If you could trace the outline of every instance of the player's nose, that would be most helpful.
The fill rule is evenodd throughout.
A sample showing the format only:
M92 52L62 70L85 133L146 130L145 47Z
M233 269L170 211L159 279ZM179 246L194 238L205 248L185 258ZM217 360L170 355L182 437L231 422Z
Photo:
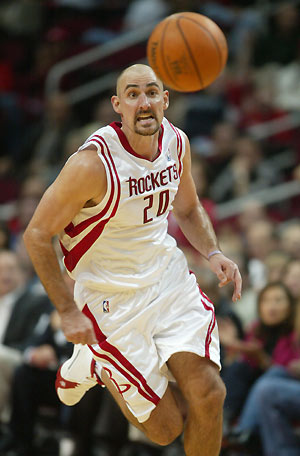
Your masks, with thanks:
M146 110L149 109L150 105L150 103L149 99L145 93L141 93L140 98L140 104L139 108L142 110Z

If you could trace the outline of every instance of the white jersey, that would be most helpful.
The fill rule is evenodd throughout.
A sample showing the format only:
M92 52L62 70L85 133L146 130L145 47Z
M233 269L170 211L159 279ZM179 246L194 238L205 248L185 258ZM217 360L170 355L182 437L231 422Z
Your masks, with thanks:
M161 133L159 139L159 155L152 161L138 156L131 147L119 123L113 123L98 130L90 136L78 152L89 145L95 145L106 171L107 183L107 191L105 197L98 205L82 209L60 235L60 240L64 255L64 263L70 275L79 285L89 289L103 291L130 291L156 283L168 265L177 248L175 240L167 233L168 223L167 218L179 185L185 148L185 143L181 132L164 118L161 127Z

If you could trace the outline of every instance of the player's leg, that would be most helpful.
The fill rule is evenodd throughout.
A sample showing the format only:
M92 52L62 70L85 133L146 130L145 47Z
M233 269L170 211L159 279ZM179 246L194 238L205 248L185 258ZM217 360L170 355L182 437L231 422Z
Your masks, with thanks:
M160 445L167 445L173 441L182 433L183 427L183 418L170 387L168 386L165 393L151 413L149 418L145 421L141 422L130 412L123 397L116 388L109 378L104 369L103 368L101 375L101 379L108 389L124 414L128 421L142 431L152 441Z
M173 441L182 431L183 423L182 416L169 386L165 393L146 421L140 422L130 411L126 404L117 382L122 386L122 376L120 381L114 372L114 384L110 379L105 370L101 368L100 364L93 358L91 350L86 346L78 345L74 346L73 354L61 367L57 373L56 386L56 390L60 400L67 405L73 405L80 401L84 394L101 380L106 386L121 409L126 418L135 426L146 434L149 439L161 445L165 445ZM146 408L149 408L148 401L142 396L140 396L141 408L144 400ZM127 380L123 378L123 382Z
M222 417L223 405L225 397L225 387L220 377L218 366L209 360L192 353L183 352L173 354L167 363L169 368L174 376L181 391L188 404L188 414L185 428L184 439L184 445L186 456L215 456L219 455L222 435Z

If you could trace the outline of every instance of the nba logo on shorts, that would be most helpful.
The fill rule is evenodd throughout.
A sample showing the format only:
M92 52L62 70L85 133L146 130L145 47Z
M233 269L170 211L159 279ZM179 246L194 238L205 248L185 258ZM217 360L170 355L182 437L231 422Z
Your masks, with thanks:
M104 313L108 313L109 311L109 302L108 300L104 300L103 303L103 311Z

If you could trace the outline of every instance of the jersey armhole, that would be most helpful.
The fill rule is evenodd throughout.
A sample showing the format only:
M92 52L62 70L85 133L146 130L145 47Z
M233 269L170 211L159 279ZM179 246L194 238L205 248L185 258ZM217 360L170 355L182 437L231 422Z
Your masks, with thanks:
M77 152L78 152L84 149L88 148L89 145L92 145L96 147L98 155L100 155L100 151L101 149L99 143L97 143L97 142L93 140L88 140L90 141L85 142L83 145L78 148Z
M99 204L95 206L84 208L86 209L84 210L89 209L93 210L96 207L100 207L105 206L111 194L112 184L110 175L110 171L107 164L105 159L104 158L101 153L101 149L100 144L95 141L92 140L88 141L78 148L77 153L84 149L88 148L89 145L93 145L96 146L97 150L97 154L104 166L106 179L106 185L107 189L105 194L103 198Z

